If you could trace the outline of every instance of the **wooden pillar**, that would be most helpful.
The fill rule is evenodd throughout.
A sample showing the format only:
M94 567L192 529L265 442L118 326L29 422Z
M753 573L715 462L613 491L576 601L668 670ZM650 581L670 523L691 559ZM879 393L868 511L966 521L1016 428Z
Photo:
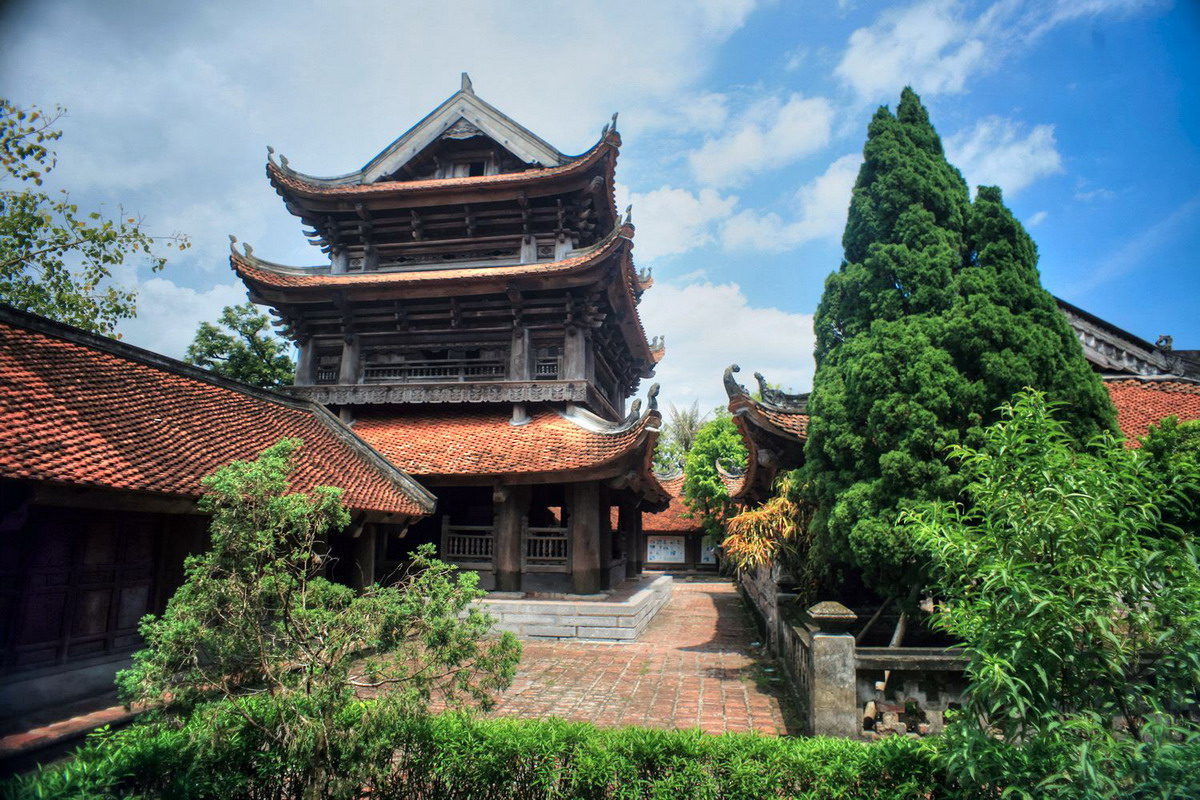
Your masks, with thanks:
M316 384L316 349L314 340L310 337L298 341L298 356L294 384L299 386Z
M353 554L354 562L352 584L359 593L376 582L375 570L377 546L376 542L377 532L376 525L372 523L364 523L358 534L353 540Z
M631 552L635 560L635 575L641 575L644 570L644 561L646 553L646 542L643 527L643 512L635 506L631 510L631 520L633 533L631 539L633 543Z
M352 335L347 335L344 342L339 374L339 384L357 384L359 379L361 346L359 337Z
M345 248L340 246L334 248L331 253L331 274L342 274L348 272L349 260L349 254Z
M532 357L529 330L523 326L518 326L513 329L511 341L511 346L508 373L508 379L515 381L524 381L532 379Z
M529 506L530 487L526 486L497 486L493 493L494 515L494 565L497 591L521 591L522 537Z
M595 481L569 484L569 534L571 541L571 563L573 592L580 594L593 594L601 591L600 516L598 485Z
M602 589L609 589L613 588L611 576L613 541L613 534L611 522L611 504L609 487L601 484L598 488L599 518L598 522L599 536L599 551Z
M625 536L626 577L631 578L640 573L642 557L640 538L638 532L640 525L640 512L630 502L626 501L619 506L618 515L618 526Z
M583 330L575 327L567 327L565 336L563 362L563 378L569 380L583 380L588 378L587 365L587 337Z
M380 260L378 248L373 244L368 243L365 247L364 252L363 271L373 271L378 270Z

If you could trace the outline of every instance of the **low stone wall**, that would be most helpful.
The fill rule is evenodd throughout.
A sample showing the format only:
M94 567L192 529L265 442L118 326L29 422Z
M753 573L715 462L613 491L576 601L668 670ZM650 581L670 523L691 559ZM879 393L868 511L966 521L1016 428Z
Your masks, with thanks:
M857 647L848 629L858 619L848 608L832 602L820 603L804 612L795 605L795 595L779 592L769 569L743 573L738 579L772 653L781 661L791 689L801 709L807 734L846 737L875 737L892 734L925 735L942 732L945 712L960 705L965 687L965 658L954 649L926 648Z
M532 640L555 639L574 639L608 641L632 641L638 638L652 619L671 597L673 580L669 575L654 577L627 599L617 601L566 597L550 599L488 597L478 602L479 607L497 619L496 629L515 633L518 637Z

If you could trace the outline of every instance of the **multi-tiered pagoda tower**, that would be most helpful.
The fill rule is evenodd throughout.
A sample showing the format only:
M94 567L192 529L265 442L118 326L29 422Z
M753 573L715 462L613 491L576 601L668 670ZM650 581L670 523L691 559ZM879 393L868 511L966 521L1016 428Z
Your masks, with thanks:
M354 552L374 551L376 563L366 567L380 574L419 542L437 541L442 557L481 572L485 589L590 593L611 586L641 570L640 511L664 508L667 497L649 468L660 419L653 398L645 414L625 404L662 356L662 347L648 342L636 306L650 279L635 272L631 256L633 226L614 207L614 173L620 142L614 121L582 156L566 156L476 96L465 73L462 88L355 173L321 179L292 170L286 158L268 156L267 175L289 210L309 227L305 234L330 257L325 267L297 268L272 264L235 249L230 261L256 302L272 306L283 332L300 347L295 394L327 404L397 467L415 476L439 497L438 513L398 538L385 535Z

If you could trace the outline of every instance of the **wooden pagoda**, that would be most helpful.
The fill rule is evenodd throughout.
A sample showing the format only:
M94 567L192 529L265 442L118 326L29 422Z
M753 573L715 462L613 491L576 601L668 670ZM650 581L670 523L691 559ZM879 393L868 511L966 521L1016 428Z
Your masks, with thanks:
M668 497L649 469L660 420L652 387L647 410L626 403L663 355L662 346L648 341L636 309L649 277L636 273L631 255L634 226L614 207L614 172L620 143L615 116L594 146L580 156L563 154L477 96L464 72L462 88L356 172L328 179L305 175L269 150L266 174L288 209L307 226L306 235L329 257L326 266L295 268L262 261L246 246L230 260L255 302L272 306L282 332L300 348L294 394L327 405L398 468L414 476L438 496L438 512L399 536L378 536L376 573L382 575L418 542L437 542L442 557L480 572L483 587L505 591L593 593L640 572L640 511L664 508Z

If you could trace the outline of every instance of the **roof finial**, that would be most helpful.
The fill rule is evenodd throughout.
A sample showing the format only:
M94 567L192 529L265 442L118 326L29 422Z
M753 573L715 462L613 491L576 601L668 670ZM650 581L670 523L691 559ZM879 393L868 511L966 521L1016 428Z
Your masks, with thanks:
M658 407L657 398L660 390L660 386L657 382L651 385L648 391L647 398L649 411L657 411Z
M616 134L617 126L618 112L614 112L611 119L611 124L609 127L609 131Z
M468 73L464 71L461 74L461 90L473 94L473 85Z
M627 206L625 213L624 225L632 225L632 203Z
M728 396L731 400L739 396L747 396L748 394L744 387L739 384L733 376L735 373L740 372L740 366L736 364L732 364L724 370L723 381Z
M230 241L231 251L236 254L236 245L238 240L236 236L232 234L227 234Z

